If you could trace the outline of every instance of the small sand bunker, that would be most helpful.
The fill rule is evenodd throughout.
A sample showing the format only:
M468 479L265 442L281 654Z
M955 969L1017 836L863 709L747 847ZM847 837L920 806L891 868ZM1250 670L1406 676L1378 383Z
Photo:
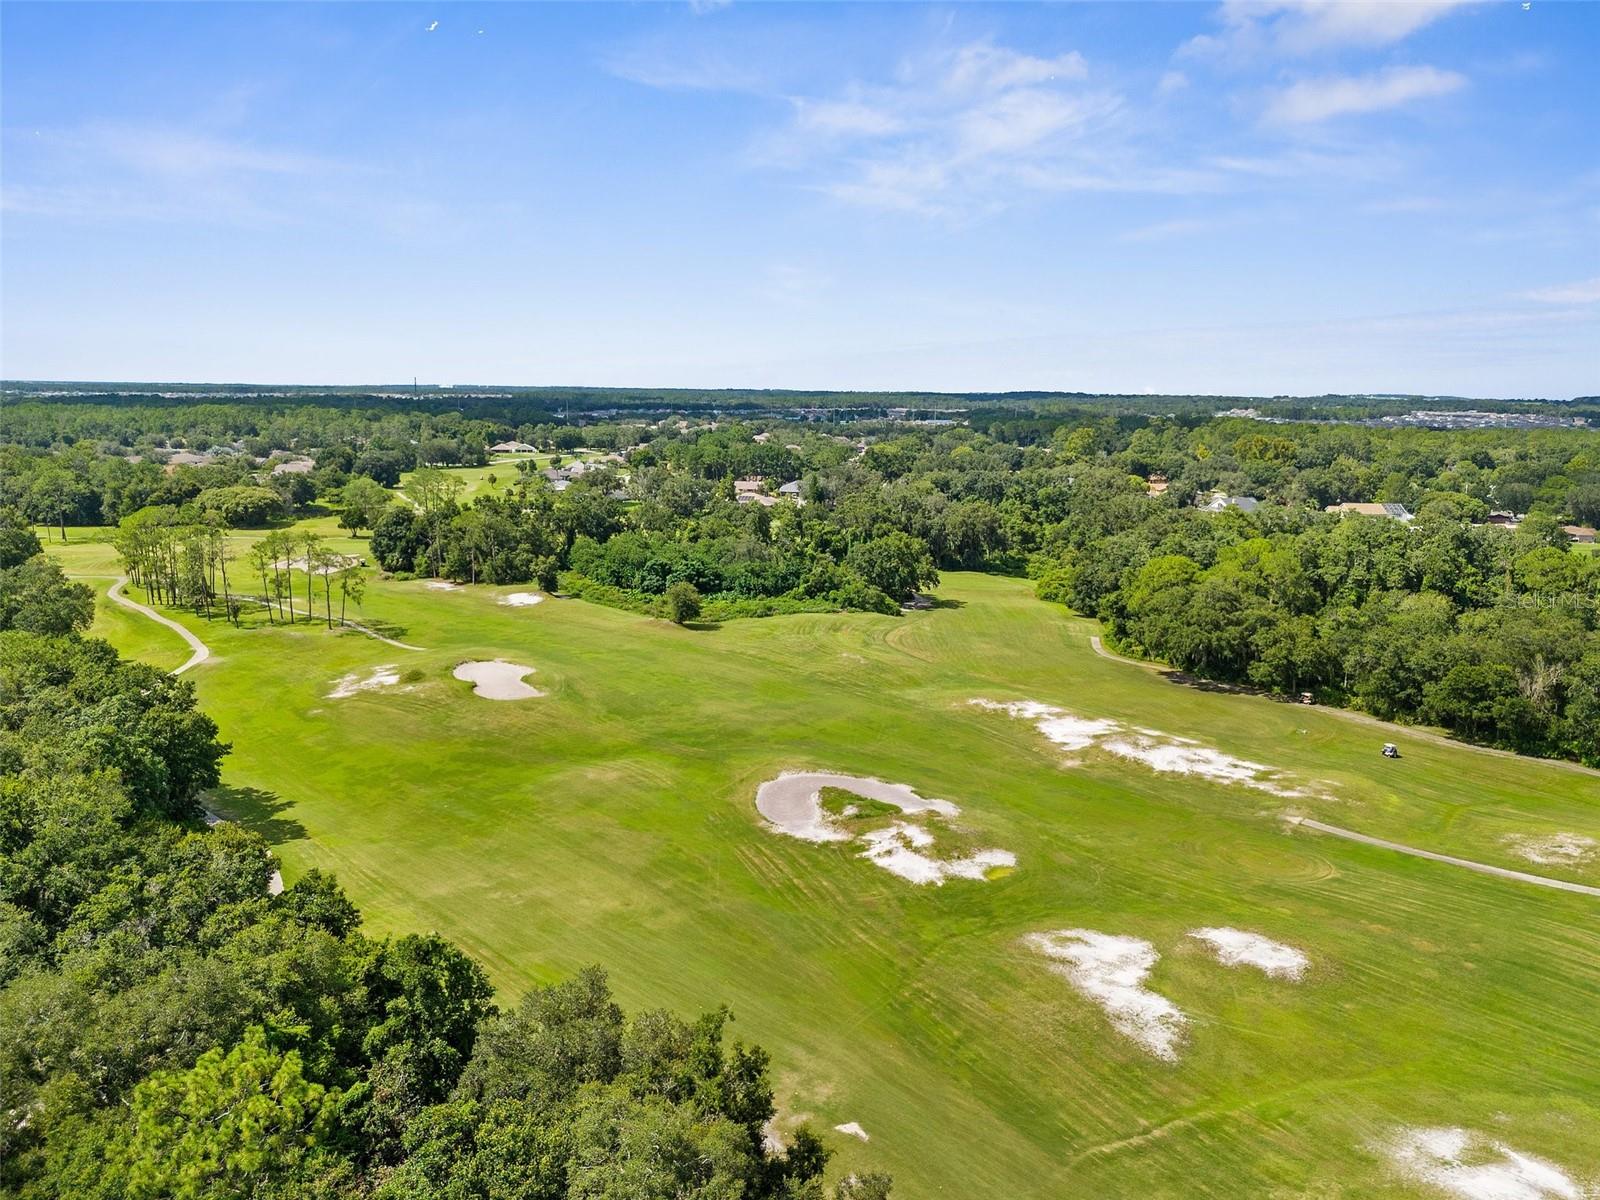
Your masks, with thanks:
M1116 1029L1165 1061L1177 1060L1177 1047L1188 1018L1169 1000L1143 986L1159 957L1153 945L1143 939L1110 935L1080 928L1027 935L1023 942L1052 960L1053 966L1070 984L1105 1010Z
M364 679L359 672L347 674L336 681L332 690L326 694L326 698L337 699L347 698L362 692L374 690L399 684L400 678L396 664L387 664L374 667Z
M428 590L449 591L458 590L459 585L452 582L440 580L429 580L424 585Z
M1126 726L1110 718L1082 718L1062 709L1032 701L1008 702L977 699L970 701L973 706L1032 721L1044 737L1067 750L1076 751L1093 748L1141 763L1158 772L1200 776L1221 782L1239 783L1282 796L1303 796L1305 790L1290 785L1285 774L1275 768L1230 756L1196 741L1155 730Z
M1012 852L996 849L981 850L960 859L940 860L920 852L933 845L935 837L920 827L897 822L893 826L865 833L862 839L869 846L861 855L894 874L914 883L941 885L949 878L984 880L992 868L1016 866L1016 857Z
M490 700L518 700L542 696L543 692L523 682L523 677L533 672L535 668L496 659L491 661L469 661L457 665L453 672L454 678L474 683L474 694Z
M1512 852L1529 861L1540 865L1573 866L1581 865L1593 857L1600 845L1594 838L1572 833L1557 833L1543 836L1521 835L1508 835L1501 839Z
M870 1136L858 1122L852 1121L833 1126L836 1131L855 1137L864 1142L870 1141Z
M892 805L907 813L932 812L945 816L958 815L959 808L948 801L924 798L908 787L870 778L823 772L787 772L759 786L755 804L761 815L782 832L804 840L821 842L850 840L851 835L835 825L820 803L823 788L838 788L869 799Z
M1220 963L1230 967L1253 966L1271 977L1299 980L1309 965L1308 957L1297 949L1255 933L1227 927L1207 927L1191 931L1190 936L1210 945Z
M1407 1128L1398 1134L1388 1151L1396 1167L1412 1180L1468 1200L1581 1200L1586 1191L1560 1168L1548 1162L1516 1151L1486 1136L1460 1128Z
M516 607L529 607L543 602L544 596L536 593L524 592L515 592L502 597L498 602L501 606Z
M1016 855L1001 849L983 849L958 859L939 859L925 852L935 845L936 837L922 826L900 821L858 835L842 828L821 804L822 789L835 788L897 808L905 814L925 813L941 817L959 816L959 806L945 800L923 797L905 785L889 783L876 779L822 772L786 773L759 786L756 797L756 809L770 825L783 834L812 842L856 842L864 846L861 856L911 883L940 886L949 878L984 880L993 868L1016 866ZM855 805L846 805L842 815L849 817L857 811Z

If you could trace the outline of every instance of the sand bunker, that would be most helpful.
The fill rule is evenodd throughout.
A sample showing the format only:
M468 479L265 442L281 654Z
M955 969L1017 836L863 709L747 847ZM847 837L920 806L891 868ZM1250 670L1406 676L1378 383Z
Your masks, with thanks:
M1065 710L1031 701L1005 703L976 698L971 705L1032 721L1043 736L1066 749L1075 751L1093 748L1138 762L1158 772L1200 776L1221 782L1239 783L1282 796L1302 796L1306 792L1289 784L1284 773L1265 765L1232 757L1196 741L1150 729L1126 726L1109 718L1092 719L1079 717Z
M870 1141L870 1137L858 1122L851 1121L833 1126L836 1131L858 1138L864 1142Z
M1400 1171L1414 1181L1424 1183L1467 1200L1581 1200L1586 1192L1561 1169L1546 1161L1515 1151L1501 1143L1462 1128L1403 1129L1389 1148L1390 1157Z
M1543 836L1508 835L1500 840L1514 853L1534 863L1542 865L1577 866L1593 858L1600 845L1594 838L1572 833L1557 833Z
M333 690L326 694L326 698L346 698L361 692L392 686L399 683L400 677L397 666L393 664L386 664L372 668L369 674L364 678L357 672L348 674L335 681Z
M1250 966L1257 968L1269 976L1294 980L1300 979L1309 964L1308 958L1299 950L1251 932L1225 927L1208 927L1191 931L1190 936L1205 942L1212 947L1219 962L1231 967Z
M459 585L452 582L439 580L431 580L426 582L424 586L429 589L434 590L445 591L458 590Z
M1160 957L1152 944L1139 938L1114 936L1082 928L1028 935L1023 942L1052 960L1053 968L1082 993L1104 1009L1116 1029L1162 1060L1176 1061L1176 1048L1188 1019L1170 1000L1142 986Z
M957 816L961 809L948 801L924 797L904 785L888 783L877 779L822 772L786 773L759 786L755 805L764 819L779 832L810 842L858 842L864 846L861 856L900 877L920 885L941 885L949 878L984 880L992 868L1016 866L1015 855L1006 850L984 849L958 859L942 860L922 852L934 846L935 836L922 826L898 821L889 826L857 835L841 827L820 803L823 788L836 788L894 807L907 814L928 813L943 817ZM851 815L854 806L846 806L845 815Z
M454 678L474 683L474 694L490 700L517 700L542 696L543 692L521 681L523 677L533 672L535 668L507 662L503 660L462 662L453 671Z
M852 835L836 826L821 805L820 792L825 788L838 788L866 798L891 805L906 813L933 812L945 816L958 815L959 807L947 801L922 797L908 787L870 778L823 772L785 772L775 779L763 783L757 790L756 807L763 817L782 832L809 841L849 841Z
M524 607L536 605L544 601L544 596L536 593L522 592L515 592L507 595L498 601L501 606L516 607Z

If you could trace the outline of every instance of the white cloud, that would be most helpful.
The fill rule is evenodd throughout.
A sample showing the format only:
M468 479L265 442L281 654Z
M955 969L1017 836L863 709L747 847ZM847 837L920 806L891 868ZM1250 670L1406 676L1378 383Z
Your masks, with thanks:
M1088 75L1087 65L1082 55L1075 51L1052 58L1040 58L997 47L985 41L968 45L957 52L945 80L946 86L959 91L997 91L1040 84L1080 80Z
M1362 76L1327 76L1299 81L1275 92L1270 99L1265 115L1270 122L1281 124L1313 123L1344 115L1367 113L1398 107L1420 99L1441 96L1458 90L1468 82L1462 74L1429 66L1390 67Z
M1170 95L1187 89L1190 83L1188 76L1183 71L1169 70L1164 73L1158 82L1156 90L1158 95Z
M1199 56L1247 58L1270 54L1303 55L1348 47L1379 48L1392 45L1475 0L1224 0L1217 14L1223 30L1216 35L1200 35L1184 45L1179 52Z
M1544 303L1561 304L1579 304L1600 303L1600 276L1567 284L1531 290L1522 294L1524 298Z
M793 99L796 127L823 135L875 137L897 133L905 127L904 119L892 112L858 100L814 100L801 97Z

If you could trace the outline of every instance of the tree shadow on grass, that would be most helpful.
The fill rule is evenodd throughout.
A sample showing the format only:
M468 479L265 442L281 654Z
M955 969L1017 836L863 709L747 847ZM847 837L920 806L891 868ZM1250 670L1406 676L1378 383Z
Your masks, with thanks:
M715 631L721 629L723 622L716 620L698 620L684 621L681 627L695 631Z
M966 607L966 602L952 598L934 597L931 607L934 609L943 609L958 610Z
M201 802L207 810L225 819L232 820L261 835L269 844L276 845L307 839L310 834L299 821L283 815L293 806L275 793L260 788L221 785L202 795Z

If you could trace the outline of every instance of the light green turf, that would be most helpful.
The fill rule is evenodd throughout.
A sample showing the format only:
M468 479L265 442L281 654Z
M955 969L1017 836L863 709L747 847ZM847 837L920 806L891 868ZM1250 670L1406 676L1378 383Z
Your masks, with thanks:
M840 1170L890 1169L903 1197L1421 1196L1396 1180L1375 1148L1398 1125L1463 1125L1600 1179L1600 902L1284 828L1277 817L1289 803L1328 822L1450 853L1533 870L1499 843L1505 833L1569 831L1600 837L1600 775L1407 738L1310 708L1193 690L1089 652L1091 625L1035 600L1023 581L954 574L939 591L950 606L905 616L801 615L694 630L566 599L515 610L494 603L509 588L429 591L422 582L375 582L362 615L427 651L405 652L348 631L230 627L183 617L216 654L189 675L233 749L217 803L276 844L290 879L313 865L335 870L376 931L439 929L484 960L508 997L595 960L606 965L623 1000L691 1011L730 1002L738 1034L770 1049L783 1113L822 1128L857 1120L871 1143L829 1133ZM851 846L803 844L764 829L752 805L757 784L789 767L871 774L962 805L962 837L1017 852L1019 869L1002 879L919 889L854 856ZM1034 699L1187 736L1295 774L1328 794L1301 800L1154 773L1093 753L1073 767L1027 723L969 707L975 697ZM1162 954L1149 983L1192 1018L1179 1062L1152 1060L1018 942L1028 932L1076 927L1150 939ZM1219 965L1186 932L1201 925L1238 925L1302 947L1314 965L1298 985ZM500 657L532 666L543 698L509 704L478 699L449 673L459 660ZM386 663L422 673L414 685L327 700L333 680ZM1550 873L1600 884L1596 866ZM98 630L136 651L122 622ZM58 550L68 562L94 553L89 543ZM1386 762L1377 749L1392 738L1405 757Z

